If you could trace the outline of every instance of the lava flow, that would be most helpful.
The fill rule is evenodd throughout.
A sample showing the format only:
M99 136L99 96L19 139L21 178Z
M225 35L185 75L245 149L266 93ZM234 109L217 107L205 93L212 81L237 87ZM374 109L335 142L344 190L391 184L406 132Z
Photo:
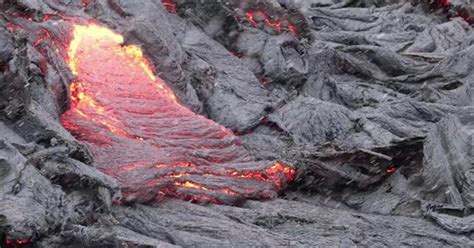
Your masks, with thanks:
M71 71L77 78L70 86L71 109L62 115L61 120L64 126L79 140L87 144L100 170L117 179L122 189L123 202L140 202L157 201L166 197L174 197L201 203L208 202L224 204L231 204L244 199L267 199L275 196L295 175L295 169L280 162L262 161L256 162L250 154L240 145L239 140L230 130L202 116L196 114L178 103L174 93L160 78L156 77L149 62L145 58L140 48L134 45L123 46L124 37L104 27L94 24L88 25L74 25L73 38L69 46L67 61Z

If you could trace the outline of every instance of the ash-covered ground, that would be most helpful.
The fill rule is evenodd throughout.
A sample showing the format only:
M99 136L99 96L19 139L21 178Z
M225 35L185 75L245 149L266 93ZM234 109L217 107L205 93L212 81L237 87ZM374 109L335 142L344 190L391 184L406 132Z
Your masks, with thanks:
M373 247L474 247L474 111L472 85L474 81L474 3L470 0L431 1L371 0L188 1L76 0L2 0L0 11L0 247L270 247L283 246L306 247ZM239 141L238 149L231 144L221 154L232 154L231 147L257 165L267 161L281 161L295 169L296 177L269 199L258 194L208 204L178 195L166 195L158 200L147 199L156 189L141 191L140 176L151 171L126 174L140 198L125 198L123 183L102 167L113 167L127 154L134 154L128 147L109 165L105 157L94 156L94 147L63 127L61 120L73 107L70 86L78 77L68 65L67 54L73 23L87 24L91 20L124 36L124 44L140 46L156 73L174 93L179 103L192 111L228 128ZM103 81L117 81L126 74L122 72ZM105 94L114 88L108 84L100 93ZM205 141L192 138L191 142L206 145ZM123 85L117 85L118 92L127 92ZM208 153L209 158L220 154L218 150ZM243 181L229 181L241 188ZM171 161L182 154L168 155ZM161 141L176 142L167 136ZM180 113L178 106L171 112Z

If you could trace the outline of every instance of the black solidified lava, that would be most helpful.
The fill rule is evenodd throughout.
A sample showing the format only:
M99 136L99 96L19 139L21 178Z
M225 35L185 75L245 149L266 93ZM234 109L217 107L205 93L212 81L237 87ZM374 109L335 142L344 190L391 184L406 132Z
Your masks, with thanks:
M472 85L474 81L474 4L468 0L271 0L265 1L235 0L213 1L167 0L138 1L126 0L0 0L0 247L328 247L386 246L391 247L474 247L474 111Z

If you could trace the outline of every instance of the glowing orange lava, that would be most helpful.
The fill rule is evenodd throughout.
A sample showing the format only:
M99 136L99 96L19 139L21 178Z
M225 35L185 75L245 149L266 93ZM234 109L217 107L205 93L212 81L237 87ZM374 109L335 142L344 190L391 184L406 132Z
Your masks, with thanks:
M290 20L285 19L274 21L262 10L250 10L246 12L247 21L248 20L254 27L257 26L258 22L256 19L257 14L258 15L263 17L263 23L268 26L271 27L279 33L283 32L285 30L296 34L297 33L297 29L295 25L292 23L288 21Z
M251 155L241 146L239 140L231 131L220 125L193 112L179 104L173 92L160 78L156 77L150 64L139 47L135 45L123 45L124 38L111 30L95 24L88 25L73 25L73 38L69 45L67 62L72 73L76 76L76 80L69 85L71 109L62 115L61 120L64 126L79 140L87 144L96 162L101 170L117 179L121 186L125 201L141 202L156 201L166 197L175 197L196 202L229 203L247 198L260 199L271 198L295 177L296 171L283 163L269 161L255 162Z

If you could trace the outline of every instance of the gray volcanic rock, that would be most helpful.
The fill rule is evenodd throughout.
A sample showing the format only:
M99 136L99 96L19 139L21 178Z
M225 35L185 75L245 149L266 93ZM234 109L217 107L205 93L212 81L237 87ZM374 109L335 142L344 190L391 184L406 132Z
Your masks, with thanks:
M2 30L0 33L0 63L4 64L4 63L8 62L12 55L13 50L13 46L10 38L6 30Z
M375 246L379 245L398 246L421 246L440 247L444 246L457 247L473 245L473 241L466 237L453 234L442 234L444 231L428 221L415 218L371 215L320 207L305 203L278 199L271 204L249 201L240 208L221 206L202 207L187 203L172 201L164 203L157 207L151 207L138 205L132 208L115 209L114 216L127 227L139 233L145 233L151 237L169 242L183 247L192 246L245 246Z
M473 7L469 0L452 0L450 5L435 9L438 1L374 0L352 1L321 0L221 1L174 1L176 13L167 13L171 1L150 1L108 0L86 1L21 0L17 1L0 1L0 177L0 247L9 241L26 240L35 247L120 247L351 246L474 247L474 162L474 110L473 106L474 58L474 30L469 23ZM232 206L202 205L171 199L147 205L130 202L126 205L119 204L121 194L114 179L97 170L87 149L61 126L60 116L69 106L69 83L74 80L63 58L70 35L66 25L60 20L94 20L124 35L127 44L138 44L152 63L157 73L173 90L182 104L237 132L244 147L258 160L282 160L297 167L298 176L279 198L268 201L238 201ZM282 20L295 25L296 31L273 28L268 24ZM248 11L259 11L253 20ZM132 178L139 186L141 178Z
M415 175L418 180L422 180L423 185L423 189L421 193L425 199L435 203L444 203L453 207L461 209L465 208L468 209L474 207L474 180L472 160L474 159L470 153L471 138L462 127L460 121L454 116L447 116L437 123L430 132L425 143L423 169L420 171L420 175Z
M309 144L312 145L320 145L327 142L332 142L337 143L345 140L355 125L352 121L353 117L351 111L342 106L322 101L314 98L304 97L300 97L276 111L269 116L269 120L276 123L282 129L290 134L293 138L295 143L299 145Z
M194 84L201 99L205 99L204 104L206 111L210 118L236 131L241 132L246 130L256 125L263 117L265 110L270 103L267 93L255 76L241 61L230 54L223 46L209 38L201 31L192 25L189 25L182 42L183 48L195 58L205 63L210 74L207 81L195 81Z

